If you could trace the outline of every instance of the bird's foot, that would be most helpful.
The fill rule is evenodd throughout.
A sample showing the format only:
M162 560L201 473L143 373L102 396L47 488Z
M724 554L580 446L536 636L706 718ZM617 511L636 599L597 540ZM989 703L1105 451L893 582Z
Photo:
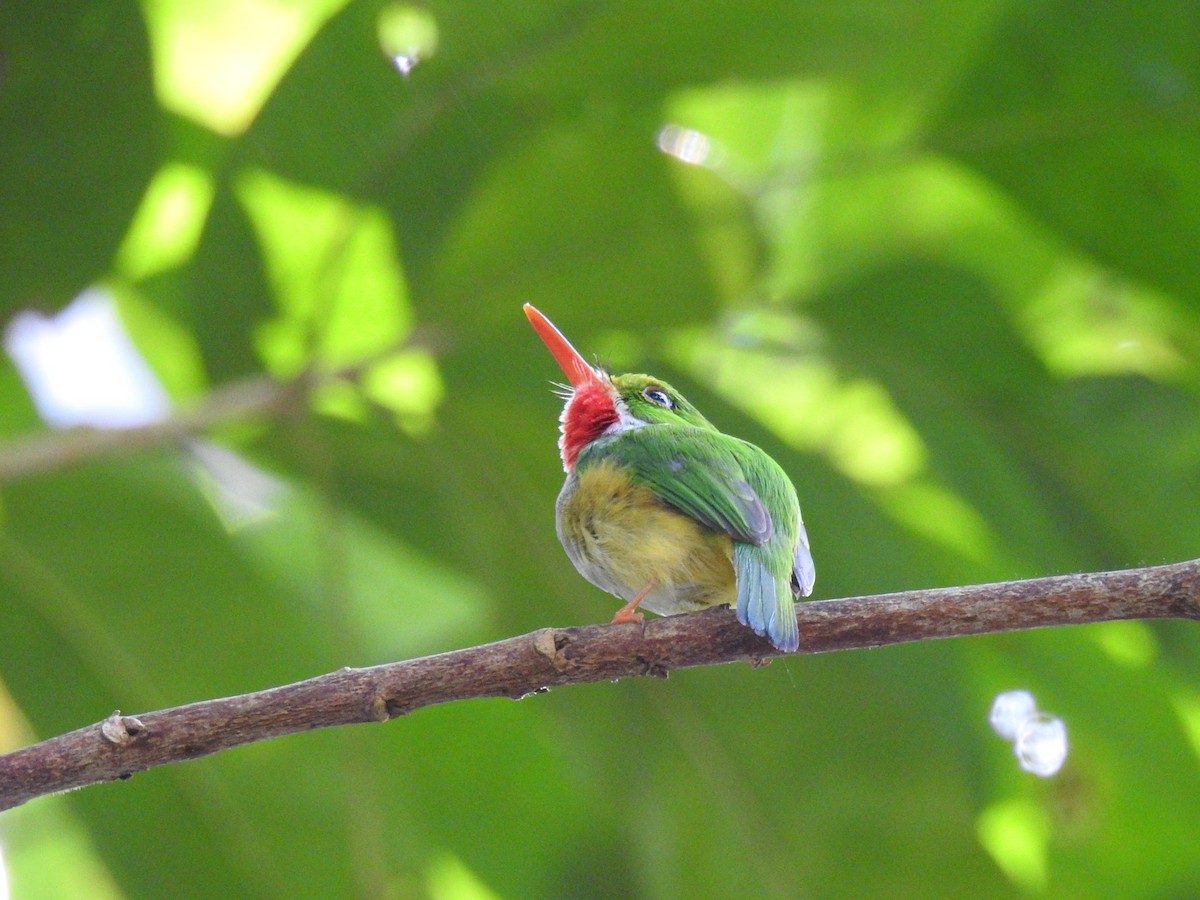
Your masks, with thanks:
M614 616L612 620L612 624L628 623L635 623L640 625L644 625L645 616L642 612L636 610L635 605L631 603L621 608Z
M635 623L640 625L644 628L644 614L637 610L638 605L658 586L658 578L652 580L616 613L611 624L626 623Z

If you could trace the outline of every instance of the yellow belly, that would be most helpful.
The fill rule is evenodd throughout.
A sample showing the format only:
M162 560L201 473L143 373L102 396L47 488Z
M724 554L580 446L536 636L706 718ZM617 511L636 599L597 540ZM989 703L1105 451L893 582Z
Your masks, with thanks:
M558 535L576 568L592 583L628 601L653 582L657 585L642 602L641 607L664 616L737 601L730 536L707 527L666 504L649 489L633 483L623 469L604 460L567 479L557 505Z

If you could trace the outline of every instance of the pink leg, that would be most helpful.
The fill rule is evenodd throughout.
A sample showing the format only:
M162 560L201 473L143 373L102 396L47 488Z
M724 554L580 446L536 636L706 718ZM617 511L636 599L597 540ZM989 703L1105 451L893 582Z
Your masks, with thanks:
M644 615L636 609L639 605L658 585L658 579L653 579L632 599L616 612L612 624L633 622L639 624L644 624Z

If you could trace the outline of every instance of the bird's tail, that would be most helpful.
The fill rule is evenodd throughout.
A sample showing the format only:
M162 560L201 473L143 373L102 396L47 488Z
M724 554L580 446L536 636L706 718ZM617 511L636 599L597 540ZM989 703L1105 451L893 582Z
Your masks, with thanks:
M793 596L790 582L791 572L780 575L773 573L768 563L768 552L765 546L735 542L734 555L737 589L737 617L739 622L752 628L757 634L765 636L781 651L792 652L799 647L799 636Z

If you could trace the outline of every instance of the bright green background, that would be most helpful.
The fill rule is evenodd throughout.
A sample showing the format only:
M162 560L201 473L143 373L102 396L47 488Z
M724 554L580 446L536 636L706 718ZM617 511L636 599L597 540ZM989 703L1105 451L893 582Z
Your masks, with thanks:
M1158 563L1197 556L1195 500L1200 490L1200 10L1194 3L976 2L438 2L384 13L391 47L417 41L427 58L403 78L380 49L381 2L11 1L0 6L0 318L31 306L52 312L90 283L109 285L136 340L182 406L239 377L370 359L410 336L410 347L357 383L321 393L310 415L223 429L213 436L289 484L275 515L230 531L186 461L161 451L8 483L0 489L0 677L20 712L0 712L0 736L7 747L91 723L118 707L132 713L608 616L616 604L575 575L554 538L556 369L519 310L529 300L608 364L667 376L720 427L764 445L795 477L818 562L817 598ZM14 896L841 896L1188 896L1200 886L1200 632L1185 623L1125 623L727 667L425 710L399 722L290 737L29 805L0 818ZM1063 773L1045 782L1024 773L985 721L992 696L1022 686L1067 723L1072 751ZM12 437L41 428L14 370L0 365L0 433ZM657 150L656 133L667 122L703 131L714 142L708 166L690 166Z

